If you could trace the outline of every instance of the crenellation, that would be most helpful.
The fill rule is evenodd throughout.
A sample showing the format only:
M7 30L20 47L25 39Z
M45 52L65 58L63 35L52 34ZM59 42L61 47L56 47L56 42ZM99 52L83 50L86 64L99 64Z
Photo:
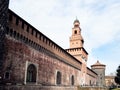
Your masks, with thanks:
M21 27L24 31L24 23L25 22L21 21L22 25L21 23Z
M94 72L94 71L87 67L87 74L95 78L96 76L97 78L97 73Z
M45 42L45 37L43 37L43 42Z
M39 34L39 40L41 40L41 34Z
M28 25L26 30L29 34L29 27Z
M31 33L33 36L34 32L34 29L32 28Z
M16 24L18 27L19 23L19 19L20 18L16 17Z
M36 30L35 35L36 39L37 38L38 32Z

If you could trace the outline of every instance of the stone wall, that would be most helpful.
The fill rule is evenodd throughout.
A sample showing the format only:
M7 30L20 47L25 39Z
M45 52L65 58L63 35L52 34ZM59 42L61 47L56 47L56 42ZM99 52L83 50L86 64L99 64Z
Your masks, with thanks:
M87 66L87 70L86 81L86 85L92 86L96 86L96 80L97 82L96 78L99 77L96 75L98 74L94 72L89 68Z

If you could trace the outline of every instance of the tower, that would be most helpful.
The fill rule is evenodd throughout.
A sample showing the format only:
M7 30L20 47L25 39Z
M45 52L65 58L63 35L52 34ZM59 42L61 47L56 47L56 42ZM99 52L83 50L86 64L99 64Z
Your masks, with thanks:
M73 24L74 26L72 29L72 36L70 38L70 48L77 48L80 47L78 48L83 47L84 41L81 35L81 32L80 23L78 19L76 19Z
M98 60L95 64L91 65L91 69L98 74L97 83L98 86L104 86L105 84L105 69L106 65L102 64L101 64Z
M80 81L81 85L86 84L86 80L85 79L87 71L87 58L88 54L86 50L85 50L83 46L84 42L84 40L81 34L81 32L80 23L78 19L76 19L76 21L75 19L73 23L74 27L72 29L72 34L70 38L70 48L68 49L66 49L66 51L76 58L82 63L81 72L81 76L79 77L82 77Z

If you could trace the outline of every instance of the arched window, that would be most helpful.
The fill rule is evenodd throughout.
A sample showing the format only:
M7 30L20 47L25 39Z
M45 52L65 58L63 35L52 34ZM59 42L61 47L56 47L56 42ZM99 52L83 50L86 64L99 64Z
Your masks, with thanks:
M27 80L25 81L30 82L36 82L36 77L37 71L35 65L31 64L30 64L27 69L27 79L26 77Z
M56 84L59 85L61 84L61 72L58 71L56 77Z
M74 76L72 74L71 79L71 85L74 85Z

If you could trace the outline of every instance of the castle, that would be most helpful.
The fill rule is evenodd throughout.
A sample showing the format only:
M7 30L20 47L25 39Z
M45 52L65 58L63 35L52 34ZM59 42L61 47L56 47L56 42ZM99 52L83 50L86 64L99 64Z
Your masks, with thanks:
M84 45L84 40L81 34L80 22L77 18L73 23L72 34L70 38L70 48L65 50L50 39L26 21L12 11L8 9L8 0L2 0L4 1L0 1L0 13L0 84L3 85L25 85L23 86L30 85L36 85L43 88L49 87L53 88L49 90L58 90L56 88L60 87L64 90L68 89L72 87L81 86L104 86L105 84L105 65L100 63L98 61L93 65L91 66L91 70L88 66L87 68L88 53L85 49L83 43ZM47 90L49 89L41 89L43 90ZM73 90L75 89L70 89Z

